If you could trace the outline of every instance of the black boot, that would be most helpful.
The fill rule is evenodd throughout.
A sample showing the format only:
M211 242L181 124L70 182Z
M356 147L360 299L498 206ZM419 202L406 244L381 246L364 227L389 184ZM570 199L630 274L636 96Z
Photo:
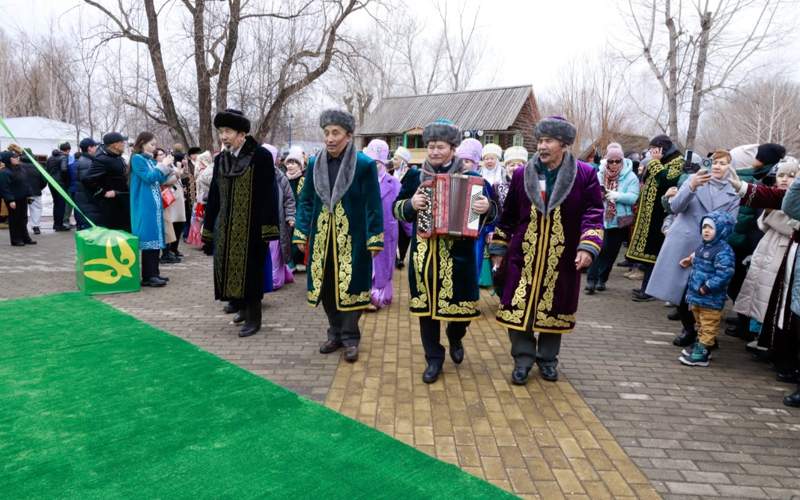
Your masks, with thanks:
M800 407L800 386L798 386L798 389L793 393L789 395L784 398L784 405L792 407Z
M261 301L259 300L246 304L246 318L245 323L240 332L238 337L248 337L253 335L259 331L261 327L262 316Z
M238 304L232 301L229 301L225 306L223 310L225 314L232 314L238 312L239 308Z
M689 346L695 342L697 338L697 334L696 330L688 330L684 328L681 333L674 338L672 343L676 346L683 347Z

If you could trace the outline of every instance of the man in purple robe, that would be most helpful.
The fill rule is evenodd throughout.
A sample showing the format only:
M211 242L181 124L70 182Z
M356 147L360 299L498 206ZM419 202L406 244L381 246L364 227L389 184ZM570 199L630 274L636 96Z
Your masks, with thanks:
M549 117L536 124L537 152L524 168L517 169L513 176L493 241L502 254L505 246L504 262L501 269L504 284L497 321L508 328L515 365L511 379L513 384L524 385L533 364L537 363L543 379L554 382L558 377L557 366L562 334L568 333L574 328L580 288L581 270L589 267L600 251L603 237L603 211L602 194L596 173L590 165L576 160L570 150L576 134L575 126L560 117ZM538 347L535 332L539 334Z
M393 288L392 279L398 243L398 222L393 214L392 206L400 190L400 183L397 179L387 172L386 166L389 161L389 146L384 140L374 139L367 146L364 153L376 162L378 169L378 178L383 212L384 234L384 245L383 250L373 256L373 271L370 310L375 311L391 304L393 296Z

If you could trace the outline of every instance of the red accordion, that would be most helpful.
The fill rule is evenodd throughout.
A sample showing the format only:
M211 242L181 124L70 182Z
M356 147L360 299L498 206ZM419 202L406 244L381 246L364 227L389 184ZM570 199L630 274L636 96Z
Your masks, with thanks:
M425 181L421 184L421 188L430 201L427 208L418 212L417 221L417 234L423 238L429 238L435 235L444 235L476 238L480 233L480 215L475 212L473 208L475 201L483 195L483 177L457 174L437 174L431 179Z

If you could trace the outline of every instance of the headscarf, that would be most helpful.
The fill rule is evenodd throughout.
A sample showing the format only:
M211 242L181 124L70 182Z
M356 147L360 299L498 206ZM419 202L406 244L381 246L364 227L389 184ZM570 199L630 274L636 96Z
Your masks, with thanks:
M607 148L605 159L606 160L603 178L606 192L617 191L619 187L619 177L622 171L624 164L624 155L621 146L617 143L610 143ZM615 200L606 199L605 220L608 221L615 219L617 213ZM608 163L608 159L620 160L619 163L612 164Z

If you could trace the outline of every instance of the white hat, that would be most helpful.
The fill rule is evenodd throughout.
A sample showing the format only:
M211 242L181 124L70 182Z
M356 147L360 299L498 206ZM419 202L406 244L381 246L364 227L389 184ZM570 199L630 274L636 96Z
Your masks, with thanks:
M399 157L401 158L407 163L411 161L411 155L410 151L406 148L402 146L399 146L394 153L394 157Z
M744 145L738 146L730 150L731 160L731 165L735 170L748 169L752 167L758 150L758 144L751 144L749 145Z
M493 143L489 143L483 146L483 158L490 154L495 156L499 159L502 158L503 154L502 148L498 145Z
M289 151L284 161L295 160L299 165L304 166L304 154L303 149L299 146L292 146Z
M519 160L524 162L528 162L528 152L525 147L519 146L513 146L505 150L504 157L504 161L507 162L514 160Z

